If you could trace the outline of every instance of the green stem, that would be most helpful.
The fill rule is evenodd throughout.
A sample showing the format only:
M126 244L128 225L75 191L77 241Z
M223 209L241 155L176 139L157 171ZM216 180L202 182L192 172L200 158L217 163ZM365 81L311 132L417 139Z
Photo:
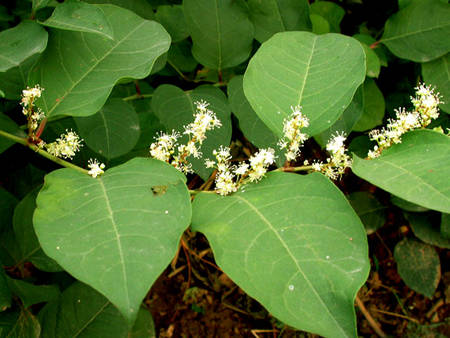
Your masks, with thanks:
M19 143L26 147L27 147L38 153L42 156L64 167L74 169L81 173L88 175L88 170L82 168L69 162L54 156L45 151L46 150L41 149L35 145L28 142L26 138L22 138L6 132L1 130L0 131L0 135L17 143Z
M204 193L215 194L217 193L215 191L201 190L193 190L189 189L189 193L194 196L200 193Z
M125 102L126 101L141 99L150 98L154 95L152 94L144 94L138 95L140 94L135 94L130 96L122 98Z

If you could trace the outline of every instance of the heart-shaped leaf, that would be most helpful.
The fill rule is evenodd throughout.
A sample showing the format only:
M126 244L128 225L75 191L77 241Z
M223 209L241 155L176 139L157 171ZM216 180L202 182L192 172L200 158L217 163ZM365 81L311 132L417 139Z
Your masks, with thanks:
M192 53L196 60L205 66L214 69L220 70L238 65L246 60L249 56L251 52L254 33L253 26L247 15L246 4L243 0L183 0L183 8L187 26L193 42L193 46Z
M76 278L88 284L106 296L120 311L127 318L129 325L134 322L141 302L150 287L172 258L177 249L180 236L188 225L191 217L190 197L185 182L187 178L171 166L158 160L146 158L136 158L126 163L108 170L102 177L95 179L71 169L62 169L54 171L46 176L44 185L37 199L37 206L34 216L34 224L37 235L44 251ZM155 193L156 188L163 188L164 193Z
M380 157L370 160L365 160L354 155L352 169L355 174L375 185L410 202L435 210L450 213L450 157L450 138L443 134L429 130L416 130L403 135L401 143L394 145L390 148L385 150Z
M99 337L120 338L155 337L153 320L148 310L140 308L136 322L133 328L133 332L140 330L140 335L134 335L130 332L127 324L117 309L102 295L90 287L80 282L76 282L64 290L64 291L58 299L47 304L39 313L38 317L42 325L41 338L62 337Z
M123 78L144 78L149 74L156 59L168 50L170 45L170 36L159 23L145 20L132 12L116 6L108 5L96 5L103 11L113 30L114 40L110 40L96 34L51 29L49 44L42 57L31 75L32 83L38 83L45 89L41 98L37 102L49 117L59 115L84 116L92 115L102 107L116 82Z
M285 31L306 31L311 29L311 22L309 16L309 5L307 0L267 0L263 1L257 0L249 0L248 4L250 12L250 17L255 27L255 39L262 43L271 37L274 33Z
M381 42L387 46L392 53L399 57L417 62L425 62L430 61L443 55L450 51L450 40L448 37L450 34L450 5L439 0L422 0L420 1L415 1L389 18L385 25L384 32Z
M113 39L113 31L104 13L100 7L79 1L65 1L64 3L58 4L51 16L46 21L41 23L46 26L65 30L78 31L99 34L109 39Z
M283 120L291 114L291 106L301 105L304 113L310 120L310 126L304 130L311 135L315 135L329 127L336 121L350 103L356 90L364 80L366 69L364 52L359 42L352 38L337 34L327 34L318 36L308 32L285 32L276 34L262 45L250 61L244 77L244 92L252 107L267 126L279 137L283 136Z
M203 232L209 240L217 263L244 291L257 300L275 316L288 325L325 336L342 337L356 336L356 321L353 301L358 290L367 278L369 267L367 241L363 225L341 192L324 175L316 173L304 176L282 173L271 173L259 183L246 186L234 195L223 197L214 194L200 193L194 200L192 225L194 230Z

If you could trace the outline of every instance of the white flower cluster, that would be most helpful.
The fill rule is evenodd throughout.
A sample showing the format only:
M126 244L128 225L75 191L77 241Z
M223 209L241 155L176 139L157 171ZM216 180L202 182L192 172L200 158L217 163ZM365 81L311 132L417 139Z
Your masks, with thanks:
M284 136L278 143L279 147L286 150L285 156L287 161L292 161L296 159L300 154L300 148L303 144L308 138L307 134L300 132L301 128L305 128L309 126L309 119L302 114L300 106L291 107L292 113L289 119L284 119L283 126L283 130Z
M92 160L91 158L88 162L88 166L90 170L89 169L88 174L94 178L103 174L104 172L105 164L101 163L99 163L97 159Z
M40 109L35 110L33 103L35 99L40 97L43 90L39 85L34 86L36 87L31 88L27 87L28 88L22 91L22 100L21 98L22 112L26 117L27 115L29 132L32 133L38 128L39 123L45 116L44 112Z
M368 157L373 159L379 156L383 150L394 144L401 142L401 136L407 132L415 129L425 127L431 123L432 119L436 119L439 115L438 106L441 103L439 93L435 93L433 88L422 84L418 87L416 87L416 97L410 97L415 109L413 112L409 112L402 108L395 110L396 114L396 119L389 119L386 128L383 127L381 130L372 130L369 134L370 139L377 142L373 150L369 150Z
M178 145L178 139L182 136L173 130L171 134L162 133L154 139L157 141L150 145L150 155L155 158L169 163L182 172L187 174L192 172L192 165L187 161L187 157L192 156L195 158L201 158L202 154L200 148L203 142L206 138L206 132L215 128L221 127L221 123L214 112L208 109L209 104L203 100L195 102L196 106L196 112L194 115L194 121L185 127L183 134L190 136L187 144ZM176 148L177 154L174 153Z
M56 157L67 159L72 159L75 155L75 153L79 151L82 145L82 140L74 131L70 130L66 130L66 134L61 134L59 138L56 139L56 141L48 144L46 144L42 141L37 145L41 148L45 147L48 153Z
M204 164L209 168L216 167L217 171L215 182L215 189L217 193L224 196L236 191L242 185L248 182L256 182L263 178L269 166L274 163L275 159L274 150L270 148L266 149L262 149L249 158L249 163L242 162L237 165L230 165L231 156L229 147L220 146L219 151L214 150L213 154L215 155L217 162L207 159Z
M314 170L323 172L325 175L334 180L338 178L344 173L346 168L352 166L352 161L350 157L346 152L345 144L344 143L346 139L346 135L342 132L343 133L337 133L329 140L327 144L326 149L331 156L327 159L327 163L323 163L319 161L313 161L312 167Z

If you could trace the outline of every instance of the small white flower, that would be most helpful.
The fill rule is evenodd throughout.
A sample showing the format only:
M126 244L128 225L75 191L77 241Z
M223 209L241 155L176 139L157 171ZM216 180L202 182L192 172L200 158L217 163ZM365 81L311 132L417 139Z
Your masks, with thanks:
M56 139L56 141L45 145L47 152L54 156L59 157L66 159L72 159L75 155L75 153L79 151L82 146L82 140L76 133L71 130L66 130L66 134L61 134L59 138Z
M208 159L207 160L206 158L205 163L206 168L213 168L215 165L216 164L215 161Z
M278 141L278 146L282 149L287 149L285 155L287 160L290 161L295 160L300 154L300 148L304 142L308 139L308 135L300 132L301 128L305 128L309 126L309 120L302 114L300 106L291 107L292 113L289 119L284 119L283 125L283 129L284 137Z
M88 174L94 178L103 174L104 172L105 164L101 163L99 163L97 159L92 160L91 158L88 162L88 166L90 169L88 172Z
M38 83L35 87L31 88L27 87L28 88L22 91L22 96L21 103L24 107L28 107L34 100L36 98L42 97L41 96L41 94L43 90Z
M246 174L249 168L249 164L245 163L241 163L235 170L234 172L237 176L238 175L242 176Z

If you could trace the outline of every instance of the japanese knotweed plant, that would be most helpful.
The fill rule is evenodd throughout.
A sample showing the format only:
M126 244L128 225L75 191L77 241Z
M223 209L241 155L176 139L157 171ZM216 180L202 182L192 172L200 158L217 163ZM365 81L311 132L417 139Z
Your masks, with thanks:
M32 18L0 33L0 95L9 100L20 100L26 124L18 127L19 115L0 115L0 150L4 152L16 141L64 168L46 172L43 184L23 195L14 210L13 227L2 229L0 259L4 266L18 267L22 275L25 261L46 272L67 272L78 281L62 292L55 286L35 286L12 278L3 272L0 276L0 310L11 307L11 294L19 295L24 305L7 313L8 335L24 327L34 336L95 336L124 337L149 331L150 314L142 309L142 302L154 282L176 256L185 230L203 233L209 241L217 265L240 287L280 321L295 328L330 337L357 337L354 299L367 278L370 267L366 231L357 213L337 185L343 179L352 179L351 173L413 205L450 214L450 138L433 124L438 115L438 106L448 110L439 94L429 86L418 84L410 111L400 107L382 128L384 109L373 109L374 96L381 94L373 78L378 77L381 63L387 63L387 51L376 47L382 43L396 56L423 63L423 78L436 79L435 73L448 61L449 44L432 44L448 25L448 7L439 0L415 1L387 21L383 37L377 42L368 34L352 37L339 34L339 23L328 14L337 4L323 10L302 0L286 10L297 18L295 26L270 14L278 1L184 0L182 5L158 7L156 15L146 0L138 6L95 5L80 1L65 1L46 8L50 1L32 1ZM185 82L187 91L165 81L165 76ZM318 25L317 16L329 19L328 35ZM31 286L38 297L27 297L20 291ZM5 192L5 210L17 203ZM428 297L437 288L416 287ZM46 305L32 313L30 305L47 301ZM436 18L422 17L432 7ZM417 27L407 24L411 17L421 24ZM39 157L29 151L30 162Z

